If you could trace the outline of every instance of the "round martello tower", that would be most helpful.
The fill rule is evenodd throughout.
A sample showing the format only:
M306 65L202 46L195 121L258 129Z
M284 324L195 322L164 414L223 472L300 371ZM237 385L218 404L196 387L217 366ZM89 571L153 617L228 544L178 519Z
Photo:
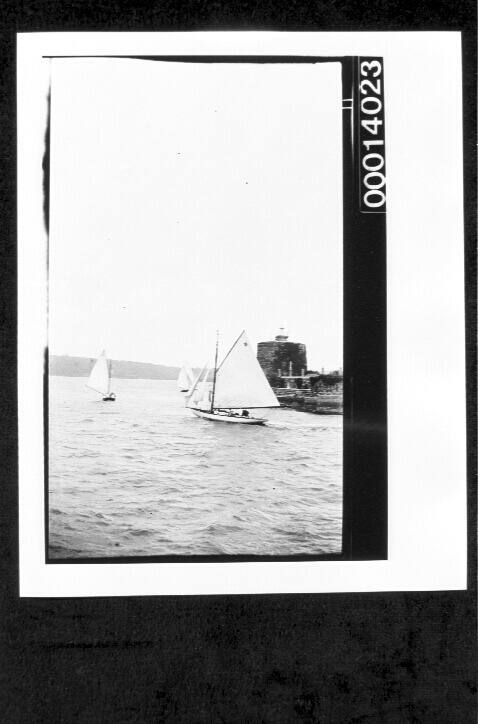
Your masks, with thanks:
M290 342L284 327L281 327L278 332L273 341L259 342L257 350L257 358L271 386L276 387L282 387L281 375L303 375L307 370L307 363L306 348L305 344L300 343Z

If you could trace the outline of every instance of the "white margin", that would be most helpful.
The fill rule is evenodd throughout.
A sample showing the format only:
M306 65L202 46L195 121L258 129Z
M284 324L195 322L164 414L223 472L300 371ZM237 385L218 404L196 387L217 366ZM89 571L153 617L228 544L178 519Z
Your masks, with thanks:
M329 33L204 32L194 33L62 33L18 35L18 328L20 596L64 596L164 595L445 590L466 588L466 471L464 273L462 109L460 33L449 32ZM187 564L44 564L43 432L43 350L46 340L46 243L42 214L42 162L47 76L43 55L160 54L380 55L384 55L388 207L387 219L388 297L389 560L377 562L307 562Z

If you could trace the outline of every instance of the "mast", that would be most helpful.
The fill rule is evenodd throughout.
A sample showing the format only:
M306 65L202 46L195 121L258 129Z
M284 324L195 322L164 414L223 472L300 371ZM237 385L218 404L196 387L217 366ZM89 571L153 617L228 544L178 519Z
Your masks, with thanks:
M213 413L214 404L215 390L216 385L217 367L218 353L218 349L219 331L217 331L216 342L215 360L214 367L213 385L212 392L211 405L210 412Z
M108 394L110 393L111 383L111 372L112 364L110 359L108 362Z

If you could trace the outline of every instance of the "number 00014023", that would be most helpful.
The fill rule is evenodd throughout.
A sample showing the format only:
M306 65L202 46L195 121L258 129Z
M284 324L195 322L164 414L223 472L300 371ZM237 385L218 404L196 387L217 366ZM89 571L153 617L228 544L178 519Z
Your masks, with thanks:
M360 102L359 106L360 132L360 170L361 210L367 212L384 212L386 208L386 199L385 186L386 182L385 167L384 123L383 112L383 69L381 60L374 59L360 61Z

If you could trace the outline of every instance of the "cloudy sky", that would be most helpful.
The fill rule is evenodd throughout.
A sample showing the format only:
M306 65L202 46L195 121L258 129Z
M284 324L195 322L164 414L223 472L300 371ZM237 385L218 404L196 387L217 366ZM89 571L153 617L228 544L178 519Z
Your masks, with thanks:
M253 344L273 337L280 326L286 325L291 340L307 344L309 368L342 366L342 230L340 65L183 64L121 59L57 59L52 61L52 108L49 321L50 353L95 356L104 348L111 358L179 365L185 360L196 366L212 360L216 329L220 329L223 351L245 328Z

